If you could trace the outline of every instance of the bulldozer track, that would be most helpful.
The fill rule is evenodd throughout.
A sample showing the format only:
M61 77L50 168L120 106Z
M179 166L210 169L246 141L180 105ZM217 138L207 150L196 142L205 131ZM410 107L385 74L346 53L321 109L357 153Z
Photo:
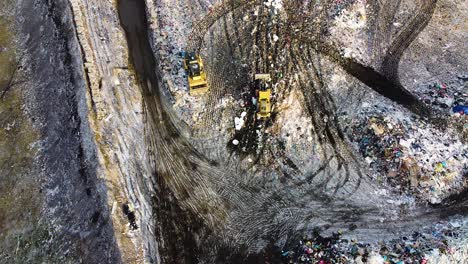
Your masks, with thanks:
M380 94L402 105L419 116L426 117L430 117L432 114L430 107L426 106L414 95L405 88L398 82L394 82L390 80L385 76L381 74L369 66L364 65L354 59L345 57L331 44L324 42L319 42L311 39L302 41L309 43L310 47L316 51L325 55L337 63L348 73L353 76Z
M353 59L345 58L335 46L327 42L326 35L330 22L327 11L334 1L324 1L325 8L318 10L316 0L303 7L310 17L305 24L300 24L305 14L294 14L294 8L289 12L286 25L272 24L272 15L261 1L243 1L234 0L222 2L209 9L208 14L194 24L187 49L210 55L206 67L211 92L207 94L206 109L193 139L185 139L166 116L157 96L148 96L145 102L151 123L150 139L153 158L159 175L174 193L183 208L193 212L226 240L226 244L239 242L248 246L255 246L255 241L264 236L287 236L290 230L296 230L300 221L306 218L315 224L322 220L336 224L340 221L332 221L337 215L345 218L348 212L357 209L339 204L331 204L331 198L325 195L298 202L287 190L275 190L270 192L255 181L256 174L240 166L240 161L231 157L223 158L222 148L214 149L210 146L197 148L193 146L225 139L216 132L209 132L209 137L202 135L214 127L223 113L217 106L222 97L239 92L236 77L240 71L239 63L249 64L251 72L270 73L277 83L278 78L276 70L280 69L288 89L294 86L301 90L303 97L303 107L307 110L313 125L312 133L320 146L322 155L319 166L313 171L303 171L285 156L284 150L268 149L273 161L263 162L262 166L275 166L278 161L280 167L291 169L293 174L287 184L301 190L315 192L326 191L331 195L339 191L354 194L366 180L359 167L360 161L354 155L345 138L336 118L337 108L323 78L320 62L321 56L327 56L346 71L377 91L395 101L401 100L386 93L385 88L394 89L411 99L401 104L411 109L419 103L401 85L393 83L383 75ZM416 33L419 27L409 25L411 30L404 30L397 39ZM394 44L394 49L397 53L408 44L404 40ZM386 21L395 15L393 9L382 19ZM379 213L366 207L369 217ZM250 17L239 26L238 17ZM374 76L376 80L366 80L363 76L367 74ZM198 1L197 8L206 8L203 1ZM300 1L286 1L295 8ZM204 156L198 149L213 153ZM278 41L272 41L272 35L278 35ZM425 110L412 109L421 115ZM254 19L251 11L259 11ZM379 81L380 88L370 81ZM292 83L297 73L297 84ZM221 165L213 162L210 158L216 159ZM272 99L274 105L277 99ZM258 177L268 177L264 174Z
M227 91L227 86L224 82L225 80L225 76L229 76L232 73L227 65L221 63L225 58L217 57L213 59L212 64L207 66L207 73L209 77L210 94L208 94L207 105L208 106L202 123L202 127L205 126L211 127L213 121L219 120L220 114L220 110L216 106L221 98L226 95ZM215 48L221 50L224 46L228 46L228 42L227 44L222 37L217 36L222 33L218 33L212 35L216 44ZM223 29L219 29L218 32L226 30L226 28ZM228 32L224 32L225 34L229 34ZM218 26L214 27L218 29Z
M212 25L216 23L218 20L234 10L238 8L242 8L246 10L252 6L256 5L258 1L252 0L233 0L227 2L223 1L210 9L208 14L204 16L201 20L195 23L192 32L189 37L189 41L187 45L188 49L198 51L201 49L204 37L206 33Z
M207 66L208 79L211 91L208 95L207 102L208 106L203 118L203 120L198 126L202 127L207 125L211 125L213 121L217 120L220 110L214 107L218 103L219 99L228 94L233 94L237 93L237 85L231 86L225 84L226 76L237 77L239 73L239 67L235 66L242 62L238 54L250 54L247 52L254 43L249 43L251 38L245 37L243 42L238 42L236 47L231 45L232 39L236 39L240 36L247 36L252 30L247 26L243 26L239 31L239 28L233 28L234 23L231 20L232 18L223 19L217 23L214 23L210 29L210 34L207 40L211 43L209 46L210 54L219 54L214 56L210 56L210 62ZM227 54L216 52L219 50L226 50L226 49L230 50L232 54ZM227 65L223 61L231 62ZM234 13L242 10L236 9ZM230 65L234 64L234 67L228 67Z
M236 46L240 55L240 58L244 58L244 51L241 44L242 42L241 37L240 39L239 29L240 25L238 24L238 20L242 21L242 14L239 14L239 12L236 12L235 8L234 8L231 3L231 11L232 9L231 15L231 19L233 26L234 33L234 37L236 40L237 45Z
M372 0L369 5L370 14L376 14L369 17L368 21L369 35L369 53L371 54L372 62L377 68L381 66L384 55L385 44L390 43L391 39L391 31L393 27L393 22L401 3L401 0L386 0L382 1Z
M263 63L261 71L266 73L270 73L269 56L269 52L271 44L269 37L270 31L271 12L267 10L264 10L264 16L262 20L263 25L264 25L262 30L263 34L262 39L262 43L260 43L260 45L263 49L262 53L261 54L261 58ZM263 8L266 9L265 8L262 4L262 8Z
M204 12L208 10L208 5L207 3L200 0L197 0L197 2L201 10Z
M262 25L262 17L264 8L261 6L257 8L258 13L255 18L254 25L255 25L253 31L254 29L253 45L251 51L251 55L252 55L251 59L254 63L252 72L255 73L259 71L262 66L260 65L261 61L261 57L260 52L261 54L261 50L259 47L261 41L261 37L260 32Z
M231 57L234 57L234 52L235 52L232 46L232 42L230 36L227 21L226 16L224 16L220 19L222 19L223 30L225 37L225 38L227 45L228 50Z
M293 53L291 56L296 63L298 73L304 73L308 81L304 81L299 74L300 85L305 102L304 108L309 110L309 115L311 116L314 129L313 133L315 133L323 150L323 159L327 164L333 156L338 161L338 174L344 173L344 177L342 177L342 182L337 184L335 188L335 193L349 182L351 173L350 168L348 164L353 163L358 164L358 162L349 146L337 121L336 112L336 107L331 96L325 88L323 81L320 76L317 69L312 62L310 51L307 49L307 56L295 56ZM315 188L324 188L333 176L332 174L328 174L326 178L317 184ZM356 169L355 171L359 178L353 192L356 191L363 176L360 170ZM327 155L326 145L331 145L334 153L331 157ZM312 180L320 171L315 172L307 179ZM300 53L296 46L291 52ZM320 118L325 116L329 118L326 121ZM298 185L305 184L302 182L298 183ZM340 170L344 167L344 171Z
M390 80L397 82L399 82L398 73L398 69L399 63L404 52L417 37L420 33L428 24L432 17L434 13L437 2L437 0L421 0L423 1L420 9L401 32L397 36L390 46L383 60L382 64L380 68L380 72L384 75Z
M217 67L221 58L217 56L211 56L210 59L211 63L205 66L207 72L208 78L208 84L210 88L210 93L208 93L207 106L207 110L200 125L200 128L207 127L212 127L213 121L217 120L215 116L217 112L216 106L224 88L222 76L226 75L226 71L225 66ZM212 44L210 45L210 49L212 49L211 54L216 54L214 50L220 48L217 46L222 46L222 38L217 37L217 33L219 30L217 25L212 28L210 32L210 36L209 40Z

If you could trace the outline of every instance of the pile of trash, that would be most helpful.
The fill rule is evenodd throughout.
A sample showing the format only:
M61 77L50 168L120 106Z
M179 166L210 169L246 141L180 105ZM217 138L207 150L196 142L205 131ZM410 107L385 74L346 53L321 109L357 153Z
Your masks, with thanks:
M174 108L182 120L189 125L192 126L198 122L205 106L205 101L196 97L190 96L188 92L189 90L187 78L187 74L183 66L183 59L185 56L185 50L188 36L192 30L192 21L196 21L200 14L191 12L192 10L188 4L181 2L176 4L172 1L164 0L158 2L155 7L155 15L159 19L153 36L154 48L158 58L159 67L162 72L162 79L164 86L169 90L168 96L170 96Z
M366 33L368 19L366 15L366 10L367 6L366 1L361 0L351 1L340 0L335 3L330 13L334 18L330 32L334 43L343 48L341 50L342 55L347 58L353 58L365 64L369 63L370 59L365 49L361 48L367 46L366 39L367 38L363 37Z
M349 6L353 4L357 1L355 0L335 0L330 12L330 13L333 19L334 18L337 16L344 10Z
M466 87L466 83L468 80L468 75L458 75L457 78L446 82L434 81L417 87L416 92L419 98L425 103L439 109L444 110L452 110L453 113L458 113L462 115L468 114L468 95Z
M450 191L463 189L466 184L463 175L467 175L468 167L468 148L457 136L445 131L439 131L423 121L413 117L408 117L399 119L388 115L374 113L370 115L366 114L357 118L347 119L342 123L348 124L345 130L350 140L369 165L375 179L381 183L388 183L402 193L410 193L433 203L439 203Z
M264 2L264 5L268 7L271 7L275 13L276 15L282 8L283 10L283 1L281 0L268 0Z
M449 222L441 222L420 232L415 232L410 236L379 243L371 244L361 243L354 239L349 240L342 237L342 232L334 233L329 237L323 237L318 232L314 232L312 236L303 238L296 244L290 246L281 252L284 263L309 263L318 264L345 263L373 263L396 264L413 263L424 264L428 262L432 255L450 255L456 253L458 249L453 242L460 239L462 231L460 225Z

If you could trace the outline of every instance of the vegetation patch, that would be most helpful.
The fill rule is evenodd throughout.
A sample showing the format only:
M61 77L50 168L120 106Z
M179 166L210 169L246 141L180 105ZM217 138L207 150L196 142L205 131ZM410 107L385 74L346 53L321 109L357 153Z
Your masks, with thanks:
M15 36L10 27L11 23L6 17L0 17L0 138L0 242L0 259L7 259L6 253L17 254L28 246L20 244L24 237L42 236L37 228L41 205L41 194L37 174L32 172L34 158L37 151L33 144L39 139L38 133L33 128L29 119L24 112L21 85L18 81L19 77L17 53L14 40ZM37 246L41 245L38 241ZM34 239L29 241L34 242Z

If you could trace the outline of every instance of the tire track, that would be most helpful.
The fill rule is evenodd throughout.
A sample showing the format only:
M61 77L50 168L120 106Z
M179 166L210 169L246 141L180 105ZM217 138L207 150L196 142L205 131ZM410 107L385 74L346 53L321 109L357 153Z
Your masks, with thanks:
M399 63L404 52L417 37L423 29L427 26L431 19L434 13L437 4L437 0L422 0L423 2L419 11L414 17L398 35L392 43L389 48L383 60L382 64L380 68L380 72L390 80L399 83L398 70Z
M299 78L304 95L317 135L324 134L323 144L335 145L335 151L329 154L324 147L326 158L317 171L306 175L306 182L302 179L294 179L291 185L325 189L328 181L333 177L343 178L335 185L335 193L349 182L357 185L345 190L351 197L334 199L312 188L313 196L302 201L288 189L275 190L268 193L263 188L252 185L253 179L245 185L238 180L243 177L240 173L216 165L198 152L173 124L169 111L161 102L160 91L157 87L159 76L153 76L156 63L149 63L149 69L136 67L142 79L142 85L152 137L151 142L159 181L168 186L168 190L174 192L174 199L187 211L193 212L202 222L222 239L218 244L224 244L237 248L242 244L258 250L262 245L262 238L276 238L290 234L289 230L299 231L314 225L321 226L324 222L335 226L344 225L350 222L363 223L365 232L370 226L383 231L387 229L377 221L382 215L379 210L368 203L368 197L355 197L360 194L368 195L375 189L361 185L362 175L349 177L354 168L345 163L350 160L341 149L345 143L336 123L335 116L336 109L322 79L320 67L314 63L312 58L315 53L325 54L333 59L350 73L370 82L376 80L364 79L363 74L375 74L360 63L344 58L333 46L326 45L323 40L314 43L308 40L303 44L312 50L299 48L299 43L293 44L293 49L289 49L288 72L306 73ZM262 33L270 29L260 25L256 45L261 45L258 54L252 54L254 61L258 61L254 69L269 67L265 56L273 49L265 46L272 43ZM221 24L214 21L207 29L220 33L207 37L217 45L211 54L225 50L227 44L220 39L223 34L229 34L229 26L222 31ZM221 86L215 90L213 103L222 95L226 85L222 81L221 77L225 75L228 67L219 69L212 63L213 86ZM376 77L382 90L390 82L380 75ZM314 186L308 186L319 175L325 177ZM204 244L211 249L219 250L212 242ZM335 175L334 166L341 168L343 172ZM362 207L350 205L351 201L357 204L367 202ZM349 218L357 211L359 216ZM226 57L219 57L221 64ZM299 225L309 218L306 225ZM130 49L138 55L138 49ZM326 22L324 26L320 30L326 30ZM213 71L221 71L220 76ZM246 40L246 49L250 46ZM321 121L327 116L327 121Z
M432 117L432 112L431 108L425 105L414 95L400 84L392 81L369 66L364 65L357 61L351 58L344 57L339 50L332 45L327 43L314 41L309 39L310 40L303 40L304 43L308 43L309 47L316 51L325 55L343 68L346 72L359 80L378 93L393 101L398 103L423 118Z
M236 9L241 8L245 11L252 7L261 3L260 1L250 0L230 0L230 9L224 1L216 5L211 8L209 13L203 17L200 21L196 22L192 32L190 35L188 45L187 45L190 50L199 51L202 46L205 34L209 29L214 24L221 18L225 16L229 13Z
M306 103L306 107L309 111L309 114L312 118L313 125L319 139L319 146L323 149L322 153L323 155L322 160L330 161L326 147L330 145L333 151L332 155L338 162L338 172L344 165L345 171L345 177L342 183L335 186L335 192L349 182L350 174L348 163L355 161L351 159L345 159L344 156L348 157L352 154L348 147L342 134L341 129L337 121L333 107L328 102L328 100L321 100L328 97L322 83L310 72L317 72L312 65L309 69L304 61L307 61L305 57L297 57L293 53L292 57L296 57L295 63L299 72L304 74L307 80L306 82L299 74L300 86ZM324 188L331 180L333 176L329 173L327 177L316 185L317 188ZM297 47L291 52L300 52ZM357 175L361 178L362 176L358 171ZM329 117L324 120L323 117ZM344 151L346 155L342 155Z
M378 68L382 65L384 55L384 51L386 43L390 43L391 39L391 31L393 27L393 22L401 3L401 0L385 0L381 3L375 0L371 0L369 4L369 10L371 10L370 14L375 14L370 17L368 24L367 24L370 31L369 42L370 43L369 50L374 65Z

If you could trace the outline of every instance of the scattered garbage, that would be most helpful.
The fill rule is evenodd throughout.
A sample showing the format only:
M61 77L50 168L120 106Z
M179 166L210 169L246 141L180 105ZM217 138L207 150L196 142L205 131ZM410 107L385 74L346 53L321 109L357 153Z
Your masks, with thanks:
M276 42L280 39L279 38L275 33L273 36L273 41Z
M265 6L273 8L274 12L277 14L283 7L283 1L281 0L268 0L264 2Z
M456 251L456 247L452 246L451 241L459 237L460 226L446 222L444 223L438 223L431 227L423 228L421 232L414 232L410 236L406 236L386 242L380 242L377 244L371 244L361 243L354 239L348 239L342 238L342 232L333 233L330 237L321 236L317 230L311 236L307 236L299 240L296 244L286 245L281 253L284 263L307 263L314 264L319 263L323 264L340 263L373 263L386 264L427 263L435 249L437 254L452 254Z
M416 88L416 92L418 93L421 100L425 103L433 107L438 108L442 110L447 110L452 109L454 113L460 112L461 114L465 114L468 112L467 105L468 94L466 94L466 81L461 78L457 78L449 81L443 82L435 81L437 82L431 82L427 84L423 84Z
M241 130L244 125L245 122L243 118L236 117L234 118L235 128L237 130Z
M422 120L415 118L397 118L376 113L372 114L367 113L345 120L344 124L348 124L345 131L355 147L369 165L376 179L383 184L389 184L402 193L412 194L431 203L438 203L447 195L448 191L461 190L467 185L463 177L468 171L468 148L457 136L432 128ZM434 142L434 138L439 139Z
M332 17L336 17L337 16L347 8L347 7L355 2L355 0L336 0L335 2L334 0L334 5L330 8L332 9L331 12Z
M454 107L453 106L453 111L454 113L458 113L467 115L468 113L468 106L459 105Z

